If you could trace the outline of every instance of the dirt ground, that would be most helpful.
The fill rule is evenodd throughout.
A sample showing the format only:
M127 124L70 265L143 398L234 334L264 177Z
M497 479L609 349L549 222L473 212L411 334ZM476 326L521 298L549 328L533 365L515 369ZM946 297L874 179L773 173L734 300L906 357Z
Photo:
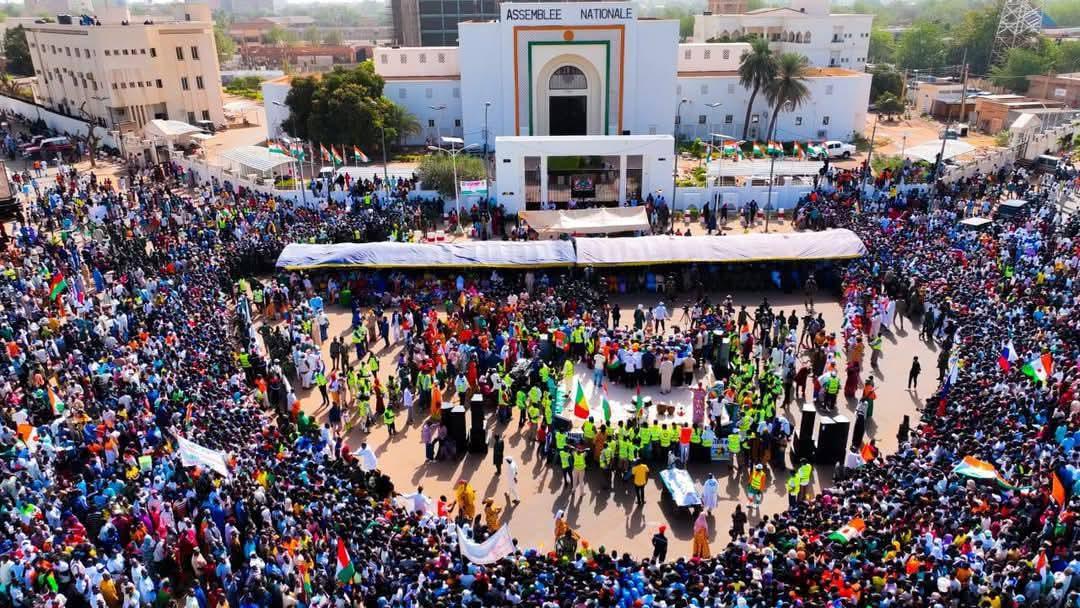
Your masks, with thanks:
M364 441L377 453L380 468L390 474L398 492L411 493L420 485L432 500L441 495L452 496L452 486L458 479L467 479L475 487L479 501L489 497L505 508L504 519L523 546L546 548L553 547L553 514L565 509L569 523L594 547L604 546L643 556L651 551L650 539L659 525L667 525L671 542L670 556L689 555L692 532L689 518L662 502L657 465L652 465L644 508L634 505L632 486L617 484L614 490L606 490L599 471L589 469L584 490L572 494L562 486L560 473L536 457L535 444L518 431L516 418L504 427L490 411L486 422L489 432L503 435L507 455L519 463L520 505L512 506L504 496L504 484L495 474L491 455L469 455L456 462L425 462L418 419L410 423L402 412L397 417L398 434L391 438L382 423L374 426L368 435L354 428L347 441L356 449ZM904 414L917 421L916 409L934 385L935 349L920 341L909 324L906 330L888 334L880 371L876 373L879 397L867 433L886 453L896 450L896 434ZM721 482L721 505L709 518L714 549L726 543L735 504L747 505L746 475L734 477L725 463L691 465L689 471L698 486L712 472ZM769 471L768 487L761 512L766 515L784 509L787 501L784 486L788 473L779 467ZM735 293L736 303L755 307L765 295L779 311L802 310L802 296L773 293ZM682 313L669 295L639 294L619 299L625 311L639 302L651 306L664 299L676 322ZM656 387L649 387L642 392L658 402L690 405L691 393L684 386L661 398ZM331 306L331 335L349 336L351 315L340 306ZM913 356L919 356L925 369L917 391L906 391L906 378ZM392 372L398 347L384 348L381 341L375 351L380 358L381 378ZM322 419L326 414L317 393L298 392L303 408ZM817 304L831 329L839 326L842 310L834 300ZM587 390L589 402L595 408L599 401L598 391L592 386L590 370L579 364L576 377ZM613 412L633 397L629 391L619 386L609 386ZM828 486L832 471L819 466L815 476L815 487ZM797 430L802 402L793 402L785 413ZM854 420L854 401L841 403L841 411ZM324 360L328 360L329 343L323 344ZM722 298L727 292L716 292L713 298ZM696 378L708 380L703 371Z

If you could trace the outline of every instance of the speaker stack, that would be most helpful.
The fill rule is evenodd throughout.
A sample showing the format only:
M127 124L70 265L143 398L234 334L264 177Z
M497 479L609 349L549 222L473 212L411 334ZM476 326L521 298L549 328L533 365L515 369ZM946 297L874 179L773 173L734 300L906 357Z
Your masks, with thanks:
M484 426L485 418L484 397L481 393L477 393L472 396L470 403L471 417L471 428L469 434L469 449L470 453L477 453L486 454L487 450L486 434Z
M802 405L801 412L800 426L793 442L793 446L795 453L796 461L804 459L809 460L813 458L814 452L814 446L813 435L817 411L815 406L811 403Z
M850 420L842 414L832 416L821 416L818 433L815 461L819 464L835 464L844 460L850 428Z
M554 350L550 335L548 334L540 334L538 337L538 350L540 359L547 362L552 362L554 355Z
M467 443L466 416L466 412L465 408L459 405L453 407L445 418L449 439L455 443L456 451L457 454L463 454Z
M858 414L855 419L852 432L851 443L852 446L861 447L864 441L866 421L866 417Z

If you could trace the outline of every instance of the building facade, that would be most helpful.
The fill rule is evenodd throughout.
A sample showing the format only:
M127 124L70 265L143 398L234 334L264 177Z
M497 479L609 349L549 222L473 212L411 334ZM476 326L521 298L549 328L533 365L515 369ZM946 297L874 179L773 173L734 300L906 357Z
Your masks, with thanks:
M765 8L743 13L699 15L695 19L693 41L699 42L735 40L748 35L758 35L765 38L775 52L795 52L807 57L811 65L818 67L839 67L861 72L866 66L873 15L862 14L829 14L829 0L793 0L788 7Z
M77 22L36 24L27 28L27 39L37 78L35 96L39 103L66 114L82 118L88 116L100 125L111 129L122 125L140 127L150 120L159 118L190 122L211 121L216 125L225 125L218 61L209 6L198 4L175 5L181 12L173 22L134 23L124 7L98 13L98 24L82 25Z
M1028 94L1032 97L1060 102L1070 108L1080 108L1080 72L1052 75L1036 75L1028 76L1029 85Z

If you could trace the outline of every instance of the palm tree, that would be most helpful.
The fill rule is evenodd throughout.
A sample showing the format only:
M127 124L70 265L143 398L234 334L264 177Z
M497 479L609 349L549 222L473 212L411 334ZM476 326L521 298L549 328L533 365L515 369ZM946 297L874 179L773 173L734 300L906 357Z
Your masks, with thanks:
M755 37L750 40L752 50L741 58L738 70L740 83L745 88L751 91L745 115L742 139L747 138L754 101L760 89L768 85L776 75L777 67L775 58L765 39L761 37Z
M808 61L806 57L797 53L787 52L781 54L777 59L777 72L775 77L766 85L765 92L767 99L773 107L773 111L768 130L768 140L772 139L776 121L781 108L790 103L790 110L800 106L810 95L806 82L808 70Z

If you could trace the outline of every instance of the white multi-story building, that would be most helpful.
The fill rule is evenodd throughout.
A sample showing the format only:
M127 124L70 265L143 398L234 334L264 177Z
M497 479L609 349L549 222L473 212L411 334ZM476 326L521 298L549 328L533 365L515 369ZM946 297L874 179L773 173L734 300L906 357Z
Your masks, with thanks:
M860 71L864 69L867 59L873 14L829 14L829 0L791 0L789 7L764 8L739 14L706 14L695 17L693 41L700 42L733 40L742 36L754 34L764 37L775 52L795 52L806 56L814 67L837 67Z
M139 128L152 119L169 119L190 122L211 121L216 125L225 125L218 61L209 6L201 4L180 4L175 6L180 13L171 21L132 19L125 6L97 10L97 22L80 25L79 18L58 20L63 22L37 24L27 27L27 39L37 79L34 92L39 104L82 119L84 112L105 128L124 126Z
M499 21L459 23L460 47L376 48L373 57L375 70L385 81L383 95L413 113L422 129L405 144L437 143L440 136L457 135L478 149L494 147L497 194L509 209L535 208L543 200L562 204L574 189L576 175L596 186L595 199L609 204L672 190L673 135L708 139L711 132L741 138L749 94L739 83L737 69L749 43L680 43L677 20L638 20L631 2L502 3ZM797 107L784 109L778 117L774 139L785 141L849 140L865 124L871 75L834 67L811 69L807 79L810 95ZM747 130L747 139L766 139L771 110L764 94L757 95ZM275 83L272 91L264 87L265 99L284 100L288 86ZM277 134L285 112L268 115L268 132Z

